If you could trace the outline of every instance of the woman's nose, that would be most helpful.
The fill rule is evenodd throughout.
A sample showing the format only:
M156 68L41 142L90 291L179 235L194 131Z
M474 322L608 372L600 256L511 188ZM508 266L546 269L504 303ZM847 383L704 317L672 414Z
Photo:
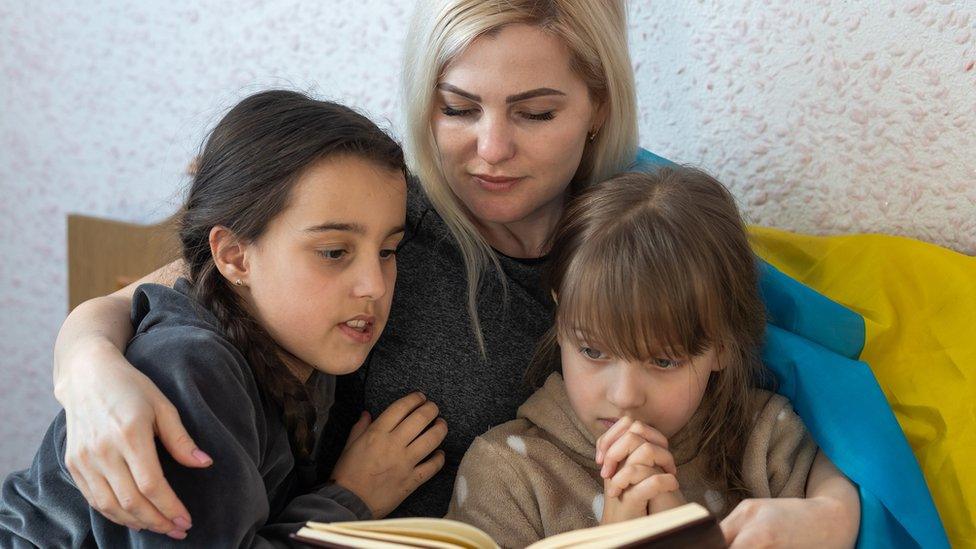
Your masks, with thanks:
M512 157L515 152L513 129L506 117L485 115L478 129L478 154L486 163L494 165L499 164Z

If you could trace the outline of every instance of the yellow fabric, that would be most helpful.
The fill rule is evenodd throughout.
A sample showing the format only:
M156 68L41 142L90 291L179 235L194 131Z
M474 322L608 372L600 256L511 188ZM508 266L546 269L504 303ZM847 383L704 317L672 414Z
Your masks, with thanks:
M756 253L786 274L860 314L865 321L865 345L860 358L871 367L919 463L953 547L976 547L976 352L976 259L941 247L901 237L874 235L815 237L753 226L749 231Z

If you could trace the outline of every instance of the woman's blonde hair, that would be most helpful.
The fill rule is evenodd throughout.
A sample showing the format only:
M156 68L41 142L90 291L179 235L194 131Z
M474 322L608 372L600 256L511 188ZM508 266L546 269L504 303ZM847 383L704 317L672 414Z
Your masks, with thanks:
M748 406L748 390L765 373L759 355L765 328L765 311L758 289L758 266L733 198L722 184L698 169L668 166L652 174L625 173L588 188L570 203L553 236L547 283L558 299L555 324L545 336L525 377L536 387L552 372L560 370L558 340L592 344L614 357L647 362L662 353L673 358L695 356L714 348L722 369L711 374L700 409L701 447L712 478L746 497L740 474L745 442L752 420Z
M479 347L484 353L484 345L477 313L477 293L481 276L490 263L494 266L505 286L496 254L480 234L458 198L450 188L441 165L431 126L436 87L446 65L478 37L499 31L504 26L518 23L536 26L562 40L571 53L571 67L588 86L592 98L605 108L606 119L593 141L588 143L570 188L577 191L627 168L634 160L637 147L637 117L633 71L627 47L625 6L622 0L418 0L407 37L402 79L402 99L407 125L404 137L404 147L409 169L417 175L428 197L454 236L464 259L468 288L468 308Z

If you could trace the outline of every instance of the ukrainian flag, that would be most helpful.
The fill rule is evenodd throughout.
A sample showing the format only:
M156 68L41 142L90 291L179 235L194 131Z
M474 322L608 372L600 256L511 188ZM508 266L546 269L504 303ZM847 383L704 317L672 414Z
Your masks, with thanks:
M949 547L976 547L976 365L976 259L912 239L880 235L815 237L762 228L750 229L754 250L765 260L762 287L770 317L764 361L779 379L779 391L790 399L825 453L861 490L862 516L858 547Z
M761 289L769 316L763 359L776 378L778 391L789 399L822 449L838 468L860 488L861 524L857 547L950 547L976 547L976 376L976 259L930 244L899 237L879 235L815 237L764 228L749 229L754 250L762 260ZM671 162L641 149L633 168L645 171Z

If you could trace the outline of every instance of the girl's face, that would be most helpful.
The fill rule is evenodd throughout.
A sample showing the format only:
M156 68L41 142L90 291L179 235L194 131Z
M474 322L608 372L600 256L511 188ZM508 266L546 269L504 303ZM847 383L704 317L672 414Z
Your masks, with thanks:
M581 343L560 337L559 341L563 375L570 402L576 414L594 437L599 438L618 419L628 417L645 423L670 438L688 423L700 404L711 372L720 370L716 353L711 349L695 357L684 359L670 359L663 355L647 362L630 361L609 356L595 343Z
M439 82L432 118L432 126L442 168L450 187L478 222L509 223L529 220L541 215L556 216L562 211L563 196L580 163L589 132L601 124L598 105L594 103L583 80L572 71L570 52L560 40L533 26L517 24L503 27L497 34L479 37L462 53L447 65Z
M395 251L404 231L406 186L403 174L353 156L338 156L325 159L307 169L291 191L287 208L269 223L264 234L245 248L244 257L247 267L247 286L240 290L250 304L257 320L283 349L298 359L298 366L307 377L311 367L332 374L344 374L355 370L361 365L382 331L388 318L396 274ZM294 360L285 359L294 368Z

